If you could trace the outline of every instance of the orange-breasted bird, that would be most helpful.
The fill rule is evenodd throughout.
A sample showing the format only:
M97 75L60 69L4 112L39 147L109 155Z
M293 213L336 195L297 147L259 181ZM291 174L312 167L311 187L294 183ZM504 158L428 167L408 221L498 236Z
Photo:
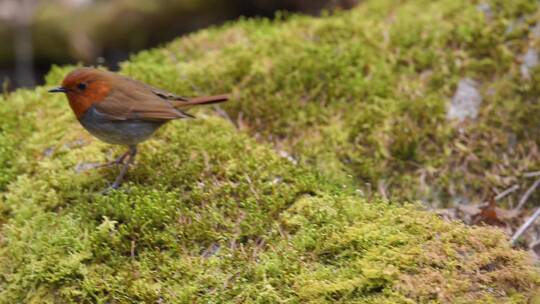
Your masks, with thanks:
M66 93L70 106L83 127L93 135L104 142L128 146L129 150L114 161L101 166L124 165L111 187L115 189L119 187L129 166L133 161L137 153L137 145L151 137L153 133L170 120L194 117L184 111L194 106L218 103L228 101L228 96L224 95L190 98L181 97L163 90L158 89L133 79L110 72L91 68L78 68L67 75L64 79L61 86L50 90L51 93Z

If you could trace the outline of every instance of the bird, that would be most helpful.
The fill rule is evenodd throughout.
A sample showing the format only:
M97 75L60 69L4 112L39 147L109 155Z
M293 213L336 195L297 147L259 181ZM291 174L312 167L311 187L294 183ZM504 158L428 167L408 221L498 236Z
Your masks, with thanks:
M128 150L115 160L96 167L109 167L115 165L123 165L119 173L110 188L115 189L119 188L130 166L133 162L138 152L137 145L147 140L162 126L172 120L195 117L185 111L192 107L226 102L229 98L228 94L190 98L179 96L164 90L156 88L142 82L110 71L89 67L82 67L75 69L66 75L60 86L49 90L50 93L64 93L67 97L70 106L80 124L91 134L106 143L127 146Z

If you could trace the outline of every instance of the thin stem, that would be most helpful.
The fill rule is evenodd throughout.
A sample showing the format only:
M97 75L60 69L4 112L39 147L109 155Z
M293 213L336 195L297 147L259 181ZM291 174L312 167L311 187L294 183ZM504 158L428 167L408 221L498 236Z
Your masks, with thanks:
M509 194L513 192L514 192L520 188L519 185L516 184L509 188L498 194L495 198L496 201L500 200L505 197Z
M511 242L513 246L515 243L521 236L534 222L540 215L540 208L538 208L532 216L516 231L512 237Z
M540 184L540 179L537 179L533 184L525 193L521 198L515 210L520 210L525 204L530 196L534 191Z

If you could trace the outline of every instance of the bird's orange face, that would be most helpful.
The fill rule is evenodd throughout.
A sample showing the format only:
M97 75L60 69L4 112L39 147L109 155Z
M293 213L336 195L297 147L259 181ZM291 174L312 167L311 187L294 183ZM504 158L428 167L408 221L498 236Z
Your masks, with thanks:
M108 72L101 71L85 68L79 68L68 74L63 81L61 87L52 90L49 92L63 92L67 95L71 108L79 120L81 117L91 106L104 100L111 92L112 87Z

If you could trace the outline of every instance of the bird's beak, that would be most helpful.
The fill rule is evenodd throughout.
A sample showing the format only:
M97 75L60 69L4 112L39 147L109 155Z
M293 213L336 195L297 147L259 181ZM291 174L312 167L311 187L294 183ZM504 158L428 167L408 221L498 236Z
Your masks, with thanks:
M48 91L50 93L66 93L67 91L67 89L63 87L60 86L60 87L55 88Z

